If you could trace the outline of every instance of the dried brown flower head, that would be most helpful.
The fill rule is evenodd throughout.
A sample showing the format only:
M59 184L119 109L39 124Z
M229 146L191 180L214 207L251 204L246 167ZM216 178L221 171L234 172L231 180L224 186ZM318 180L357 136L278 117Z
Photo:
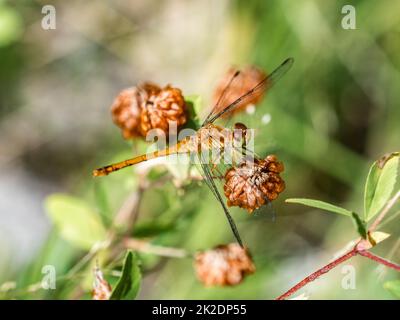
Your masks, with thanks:
M111 106L113 122L122 129L122 134L125 139L129 139L140 136L145 137L148 132L152 129L159 129L168 134L169 127L172 122L176 122L177 127L186 123L187 119L186 105L180 89L174 88L168 85L163 88L151 83L144 83L137 86L123 90L117 97Z
M242 70L236 78L232 82L219 104L219 111L220 111L241 96L245 94L252 89L266 77L266 74L261 70L253 66L248 66ZM216 104L222 95L225 88L236 72L236 69L230 68L217 85L214 91L213 100L213 105ZM260 90L259 92L253 95L248 99L246 99L237 106L234 110L234 112L239 112L244 110L249 105L255 105L260 102L264 95L264 91Z
M225 175L224 193L228 200L227 202L228 206L237 206L245 209L250 213L263 205L268 201L274 200L278 197L279 193L283 192L285 188L285 184L280 174L284 169L283 163L279 162L275 155L269 155L264 160L246 161L239 165L228 170Z
M112 289L109 283L104 279L102 271L96 266L94 270L94 280L93 285L92 296L93 300L109 300L109 299L111 295Z
M243 248L238 243L230 243L232 244L218 246L214 249L198 253L195 258L195 268L198 279L207 286L221 286L236 285L243 281L244 276L255 272L255 267L247 249Z

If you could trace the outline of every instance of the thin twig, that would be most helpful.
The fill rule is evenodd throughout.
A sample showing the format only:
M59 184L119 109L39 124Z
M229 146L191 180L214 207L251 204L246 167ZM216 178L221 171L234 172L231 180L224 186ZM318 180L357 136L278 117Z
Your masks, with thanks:
M352 250L348 252L336 259L332 262L314 272L310 275L305 278L276 299L277 300L283 300L294 294L296 292L309 283L315 280L322 275L328 272L342 263L346 261L356 255L360 255L368 258L380 264L393 269L400 272L400 265L397 264L378 256L366 250L358 250L359 246L357 244Z
M382 221L386 215L395 204L400 198L400 189L395 195L395 196L390 199L387 203L386 205L376 219L372 224L369 229L370 232L373 232L379 225Z
M184 258L192 256L190 253L182 249L169 247L160 246L154 245L146 241L132 238L127 238L123 241L125 248L130 249L141 252L146 253L152 254L164 257L177 258Z
M356 246L350 251L336 259L322 268L314 272L310 275L305 278L276 299L277 300L283 300L287 298L309 283L315 280L322 275L328 272L340 264L354 256L358 254L362 256L366 257L382 265L386 266L395 270L400 271L400 265L397 264L373 254L365 249L364 242L366 242L370 248L370 243L365 240L360 240ZM369 229L368 232L371 233L379 226L386 215L400 198L400 189L387 203Z
M86 254L71 268L67 274L67 276L71 277L83 268L99 251L108 247L110 243L110 239L101 243L95 243L87 254Z
M360 254L360 255L368 258L376 262L385 266L393 269L397 271L400 271L400 265L397 264L378 256L368 251L359 251L358 254Z
M386 225L395 219L400 215L400 210L399 210L395 212L390 215L387 219L380 223L380 228L384 227Z
M357 251L356 247L350 251L336 259L330 263L319 269L308 276L291 288L286 292L277 298L275 299L278 300L283 300L287 298L309 283L315 280L322 275L328 272L340 264L356 255Z
M139 209L145 188L144 189L140 184L137 189L133 192L128 197L123 204L119 210L114 220L114 226L124 226L126 230L131 231L136 222L137 218L139 214Z
M387 257L386 258L387 260L391 260L397 252L400 247L400 238L398 238L395 243L393 247L390 250ZM379 278L381 281L387 271L384 269L383 269L379 276ZM384 222L386 223L391 219L388 219Z

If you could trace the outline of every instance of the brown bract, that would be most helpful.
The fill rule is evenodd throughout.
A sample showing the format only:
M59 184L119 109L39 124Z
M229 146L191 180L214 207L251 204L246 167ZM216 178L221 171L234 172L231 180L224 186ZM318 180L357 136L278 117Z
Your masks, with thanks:
M266 75L263 71L253 66L248 66L242 70L238 76L233 80L226 92L224 97L220 100L218 111L220 111L240 97L252 89L264 79ZM236 71L234 68L230 68L217 85L214 92L213 99L213 105L215 105L223 94L224 89L232 78ZM249 98L244 100L234 109L234 113L242 111L249 105L255 105L260 102L264 95L264 91L260 90Z
M148 132L153 129L159 129L168 134L169 127L175 121L177 128L186 123L187 119L186 105L181 90L168 85L163 88L151 83L144 83L137 86L123 90L117 97L111 106L113 122L122 129L122 134L125 139L129 139L140 136L145 137Z
M202 252L196 254L195 261L195 270L198 278L205 286L225 286L236 285L242 282L243 278L247 275L255 272L255 267L247 249L243 248L238 244L233 243L231 244L218 246L214 249Z
M279 161L275 155L269 155L264 160L246 161L239 165L228 170L225 175L224 193L228 200L227 201L228 206L237 206L245 209L250 213L268 202L276 199L280 193L284 191L286 185L280 175L284 168L283 164Z
M112 289L109 283L104 279L102 271L97 267L94 270L94 280L93 285L92 296L93 300L109 300L109 299L111 295Z

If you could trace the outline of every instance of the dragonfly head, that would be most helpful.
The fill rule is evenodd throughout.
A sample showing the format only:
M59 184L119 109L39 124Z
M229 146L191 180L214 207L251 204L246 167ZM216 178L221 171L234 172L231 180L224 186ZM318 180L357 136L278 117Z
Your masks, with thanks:
M242 123L239 122L234 124L234 134L233 132L234 138L235 140L240 142L241 141L243 146L246 142L247 126Z

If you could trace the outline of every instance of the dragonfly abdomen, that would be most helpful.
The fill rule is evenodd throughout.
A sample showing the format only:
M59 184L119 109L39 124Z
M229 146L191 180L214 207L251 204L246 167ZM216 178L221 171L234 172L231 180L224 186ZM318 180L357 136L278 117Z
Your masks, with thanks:
M99 176L105 176L113 172L117 171L126 167L135 165L145 161L173 154L182 153L187 153L191 151L191 148L189 144L189 139L184 139L184 140L175 145L169 147L164 149L145 154L129 159L116 163L112 164L93 170L92 175L96 177Z

